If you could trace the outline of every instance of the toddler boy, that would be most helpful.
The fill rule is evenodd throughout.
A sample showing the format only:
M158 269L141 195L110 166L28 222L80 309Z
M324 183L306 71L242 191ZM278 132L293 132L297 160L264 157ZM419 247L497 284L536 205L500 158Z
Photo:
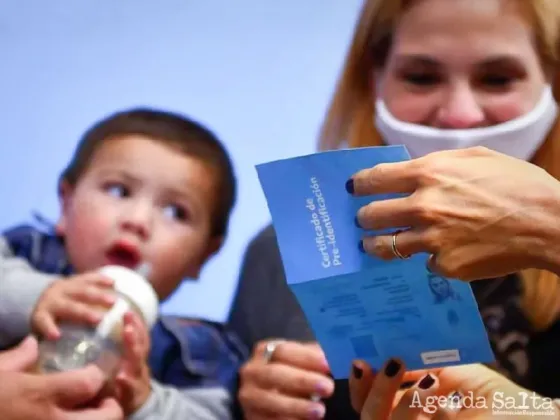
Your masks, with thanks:
M62 173L59 183L61 214L53 233L44 233L30 226L20 226L6 231L0 241L0 348L6 348L16 343L32 331L50 340L61 336L57 324L65 321L87 323L95 326L102 319L102 307L108 308L113 304L112 281L96 272L101 266L113 264L134 268L141 263L149 263L151 267L150 281L162 302L187 278L196 278L205 262L219 250L226 236L229 217L235 200L235 178L228 154L217 138L202 125L180 115L153 109L132 109L114 114L97 123L84 134L69 165ZM220 325L204 321L161 316L151 332L147 331L141 319L131 313L125 316L123 333L125 344L123 363L116 378L115 391L129 419L226 419L230 417L230 406L238 368L246 356L245 350L237 339Z

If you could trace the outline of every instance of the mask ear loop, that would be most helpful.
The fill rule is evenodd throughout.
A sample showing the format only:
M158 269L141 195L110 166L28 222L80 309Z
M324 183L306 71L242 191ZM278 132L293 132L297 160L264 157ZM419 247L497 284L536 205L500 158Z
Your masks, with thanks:
M557 65L558 70L555 70L555 75L553 78L552 83L552 87L553 95L557 103L560 103L560 61ZM559 53L560 55L560 50Z
M549 63L552 68L552 76L550 81L552 88L553 95L556 101L556 102L560 104L560 39L557 39L556 46L556 56L550 58L550 63Z

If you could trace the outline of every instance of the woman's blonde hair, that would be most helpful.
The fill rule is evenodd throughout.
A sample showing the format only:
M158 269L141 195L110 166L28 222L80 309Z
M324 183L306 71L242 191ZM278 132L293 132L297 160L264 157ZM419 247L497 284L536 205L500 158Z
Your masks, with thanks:
M374 69L382 66L389 52L393 29L398 19L413 0L366 0L362 9L344 65L331 103L322 127L319 139L319 148L323 150L338 148L345 140L350 148L384 144L374 125L374 102L375 88L373 79ZM560 72L559 68L560 50L560 0L518 0L520 9L533 22L537 45L543 65L554 70L553 88L556 100L560 102ZM543 270L525 270L521 275L523 286L521 305L536 329L541 330L546 328L557 319L560 306L560 278L554 274ZM552 175L560 180L560 120L558 120L548 137L534 157L532 162L548 171Z

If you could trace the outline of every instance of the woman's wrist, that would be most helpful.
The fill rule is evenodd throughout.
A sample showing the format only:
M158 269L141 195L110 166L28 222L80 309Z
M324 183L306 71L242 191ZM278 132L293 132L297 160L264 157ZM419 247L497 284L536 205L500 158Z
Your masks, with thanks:
M543 268L560 276L560 184L556 184L554 189L549 191L550 194L544 198L539 210L542 216L536 219L538 226L534 226L538 233L538 244L532 247L533 249L529 251L537 262L538 265L533 268Z

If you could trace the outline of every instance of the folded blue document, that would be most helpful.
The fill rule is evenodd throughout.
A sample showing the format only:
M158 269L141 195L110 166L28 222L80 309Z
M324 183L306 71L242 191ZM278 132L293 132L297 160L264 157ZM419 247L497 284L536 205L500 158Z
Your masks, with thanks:
M391 357L401 358L410 370L480 362L485 363L493 361L494 357L470 284L433 275L426 270L427 254L417 254L406 260L385 261L360 252L358 244L363 235L380 232L365 232L354 223L358 209L371 201L397 197L393 194L353 198L345 189L345 183L357 171L382 163L409 160L409 154L404 146L387 146L331 151L257 165L257 171L271 214L289 287L295 295L327 357L333 375L336 379L347 378L354 359L363 359L378 369Z

